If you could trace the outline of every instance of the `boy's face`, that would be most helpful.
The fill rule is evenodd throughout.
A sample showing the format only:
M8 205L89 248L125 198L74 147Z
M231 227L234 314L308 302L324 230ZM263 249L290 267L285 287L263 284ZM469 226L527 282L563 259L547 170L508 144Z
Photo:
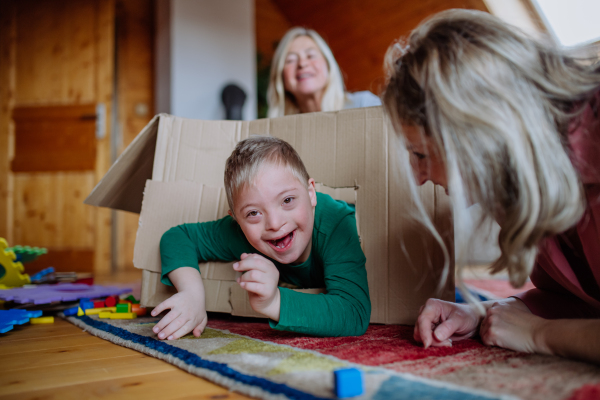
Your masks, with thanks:
M314 179L310 179L302 184L287 167L267 163L261 168L252 185L246 185L234 197L234 210L236 219L247 239L254 248L269 257L283 264L300 264L308 259L311 249L314 218L314 209L316 205L316 195Z

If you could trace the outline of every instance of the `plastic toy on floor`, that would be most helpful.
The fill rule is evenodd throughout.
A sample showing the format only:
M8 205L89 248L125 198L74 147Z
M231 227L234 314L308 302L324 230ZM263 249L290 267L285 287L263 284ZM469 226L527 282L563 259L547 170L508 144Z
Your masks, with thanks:
M13 329L15 325L21 325L29 322L31 318L37 318L42 315L42 311L32 311L12 309L10 310L0 310L0 333L4 333L9 331Z
M47 249L45 248L32 247L28 246L22 246L18 245L8 248L7 247L7 251L11 251L15 253L16 257L16 261L18 261L22 263L26 263L31 262L35 260L42 255L47 254Z
M7 250L8 244L4 238L0 238L0 289L5 289L15 287L20 287L31 282L31 281L28 275L24 273L24 268L21 262L18 262L14 252Z
M130 288L94 285L78 284L66 283L68 284L46 285L39 285L35 287L18 288L5 290L0 291L0 300L11 301L22 304L31 303L36 305L41 304L47 304L58 301L68 302L86 298L86 299L97 298L127 293L132 291ZM93 308L93 303L91 302L89 308Z

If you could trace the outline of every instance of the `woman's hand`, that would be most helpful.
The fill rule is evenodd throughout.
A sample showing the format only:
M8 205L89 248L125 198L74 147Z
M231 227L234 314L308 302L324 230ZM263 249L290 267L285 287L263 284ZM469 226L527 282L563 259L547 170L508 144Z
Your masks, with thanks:
M244 290L248 291L250 304L253 310L266 316L275 321L279 321L280 311L280 293L278 288L279 272L273 263L264 257L257 254L247 254L245 253L241 255L241 261L232 265L236 271L242 272L246 272L236 280Z
M533 353L550 354L550 351L542 339L542 334L547 328L548 320L533 315L525 305L520 301L497 301L487 310L487 314L481 324L480 333L483 343L492 346L496 346L527 353Z
M423 343L425 348L432 346L452 346L452 340L462 340L473 336L477 331L481 318L472 306L453 303L436 299L429 299L421 309L414 332L414 339L419 342Z

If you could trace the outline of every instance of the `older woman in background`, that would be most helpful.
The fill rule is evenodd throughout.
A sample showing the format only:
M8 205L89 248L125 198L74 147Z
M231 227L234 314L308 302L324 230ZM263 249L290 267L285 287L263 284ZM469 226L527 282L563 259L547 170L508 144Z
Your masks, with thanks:
M381 105L380 99L370 92L364 91L353 93L346 92L340 69L330 49L320 35L313 30L296 27L289 30L284 36L280 42L273 58L267 95L269 108L268 117L276 117L301 113L337 110Z

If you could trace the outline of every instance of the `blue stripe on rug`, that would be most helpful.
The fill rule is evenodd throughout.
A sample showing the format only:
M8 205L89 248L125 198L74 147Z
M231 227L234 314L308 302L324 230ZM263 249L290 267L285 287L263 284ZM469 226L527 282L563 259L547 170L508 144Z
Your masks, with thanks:
M116 327L104 322L93 319L87 316L77 317L88 325L95 328L112 334L121 338L147 347L151 349L177 358L183 361L187 364L206 369L216 372L223 376L247 385L257 386L266 391L273 394L282 394L292 399L305 400L330 400L325 398L317 397L290 387L284 384L275 383L266 379L248 375L236 371L224 364L206 360L186 350L169 345L164 342L148 337L129 332L121 328Z

